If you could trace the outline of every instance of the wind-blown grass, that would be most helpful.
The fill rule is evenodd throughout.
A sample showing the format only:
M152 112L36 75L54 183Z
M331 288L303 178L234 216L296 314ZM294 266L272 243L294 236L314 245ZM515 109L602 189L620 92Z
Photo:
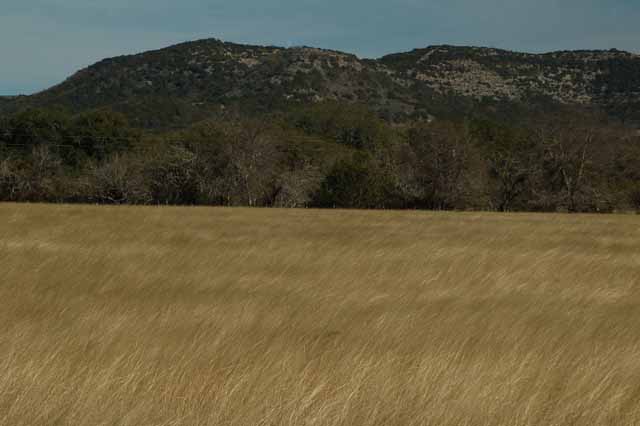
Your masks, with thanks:
M640 221L634 216L607 216L399 212L63 206L0 204L0 425L248 425L640 425Z

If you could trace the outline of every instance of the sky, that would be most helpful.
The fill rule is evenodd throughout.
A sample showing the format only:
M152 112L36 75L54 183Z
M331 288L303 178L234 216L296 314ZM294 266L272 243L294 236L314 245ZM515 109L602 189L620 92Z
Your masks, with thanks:
M305 45L345 51L369 58L439 44L486 46L534 53L570 49L604 49L615 48L640 53L640 0L279 0L0 0L0 95L30 94L57 84L75 72L103 58L160 48L185 41L211 37L239 43L291 46Z

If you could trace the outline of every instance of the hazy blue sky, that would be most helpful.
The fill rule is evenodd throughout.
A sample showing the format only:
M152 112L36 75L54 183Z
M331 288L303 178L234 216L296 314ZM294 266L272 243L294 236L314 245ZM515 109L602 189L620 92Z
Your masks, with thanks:
M330 0L0 0L0 95L35 92L59 82L77 70L102 58L157 48L192 39L214 37L236 42L283 45L309 45L347 51L366 57L376 57L391 52L404 51L433 44L481 45L534 52L586 48L601 49L616 48L640 52L640 0Z

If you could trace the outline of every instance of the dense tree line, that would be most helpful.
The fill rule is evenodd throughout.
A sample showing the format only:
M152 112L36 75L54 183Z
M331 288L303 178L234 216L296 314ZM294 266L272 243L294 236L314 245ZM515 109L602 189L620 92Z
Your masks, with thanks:
M392 126L362 106L333 103L320 103L277 115L249 117L229 113L186 129L161 134L145 133L128 125L125 116L109 111L95 111L73 116L57 110L29 110L0 119L0 200L8 201L251 206L372 208L463 210L602 212L640 210L640 138L636 131L608 121L594 113L573 112L534 116L527 122L505 124L481 119L424 121Z

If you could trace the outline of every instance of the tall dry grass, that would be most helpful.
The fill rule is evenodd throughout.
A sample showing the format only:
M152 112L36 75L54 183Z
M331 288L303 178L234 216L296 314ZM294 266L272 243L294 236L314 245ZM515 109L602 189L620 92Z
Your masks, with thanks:
M640 424L640 219L630 216L595 216L464 214L445 213L58 206L0 204L0 424L9 426L90 425L629 425Z

